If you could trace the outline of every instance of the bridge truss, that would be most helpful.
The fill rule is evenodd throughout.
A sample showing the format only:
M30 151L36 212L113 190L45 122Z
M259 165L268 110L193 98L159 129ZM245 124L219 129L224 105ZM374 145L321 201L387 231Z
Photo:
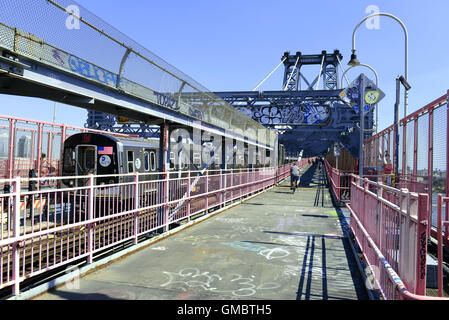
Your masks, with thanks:
M359 96L354 95L351 101L340 99L343 89L339 81L339 75L338 68L341 64L342 56L337 49L332 54L325 51L317 55L303 55L300 51L291 56L287 51L281 59L284 65L284 73L282 91L215 92L215 94L239 110L267 127L279 130L279 140L286 148L288 155L295 156L302 152L303 157L307 157L327 154L332 146L337 144L348 150L354 157L358 158L360 130L360 116L356 106L360 104ZM369 137L374 130L373 112L374 107L365 114L365 137ZM308 65L320 65L320 71L313 81L308 80L301 68ZM362 86L374 88L374 84L369 80L351 83L353 92L359 92Z

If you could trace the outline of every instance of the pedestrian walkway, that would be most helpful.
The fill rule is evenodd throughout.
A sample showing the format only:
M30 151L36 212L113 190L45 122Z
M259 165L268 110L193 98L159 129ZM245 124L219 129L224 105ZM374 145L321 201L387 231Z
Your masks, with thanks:
M294 195L289 187L289 177L280 185L252 199L160 241L104 268L90 273L79 280L79 287L64 285L36 298L40 300L59 299L116 299L159 300L194 299L198 300L261 299L288 300L329 299L368 299L344 231L348 222L340 210L333 207L329 192L325 188L326 179L323 172L318 171L316 166L311 166L302 175L300 187Z

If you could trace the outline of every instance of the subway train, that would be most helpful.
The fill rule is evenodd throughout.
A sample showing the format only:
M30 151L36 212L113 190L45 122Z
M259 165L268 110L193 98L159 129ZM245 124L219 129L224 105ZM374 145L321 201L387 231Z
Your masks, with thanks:
M153 207L161 202L166 192L164 184L154 181L162 178L160 174L160 146L159 139L145 139L137 137L116 135L104 133L88 133L73 134L64 141L62 161L62 178L60 188L69 189L62 193L54 193L54 199L48 199L47 203L54 203L54 214L64 221L83 221L88 219L89 195L85 188L93 178L95 199L92 204L95 218L108 216L128 211L132 212L137 204L140 208ZM187 177L187 170L191 170L192 183L191 196L200 195L206 192L207 186L204 179L197 180L195 176L201 176L207 167L210 175L217 174L220 167L214 163L215 155L204 151L213 150L209 142L205 142L200 148L193 148L191 144L188 153L185 149L183 161L177 162L175 158L181 156L170 151L169 156L170 166L169 201L186 194L188 186L185 179L177 179ZM234 153L233 164L226 169L248 167L248 150L244 144L231 146L229 151ZM201 211L204 206L205 196L198 196L190 201L191 212ZM145 219L161 221L160 208L145 211ZM278 145L278 151L277 164L282 164L286 161L284 146ZM207 196L210 206L210 210L214 210L213 203L217 203L218 194L211 194ZM210 179L209 188L218 189L219 179ZM139 172L139 188L135 190L135 172ZM170 206L170 211L173 216L178 215L178 208ZM270 153L266 151L265 156L269 157ZM138 198L135 197L135 192L139 192ZM256 163L253 167L262 165ZM51 213L52 209L44 211ZM223 173L230 172L225 169Z
M123 176L123 174L139 172L140 173L149 173L158 171L159 155L159 139L143 139L139 138L104 134L102 133L79 133L71 136L65 140L64 144L62 164L62 176L70 176L105 175L105 177L96 177L95 184L113 184L133 181L133 177L129 176ZM88 183L87 179L67 179L63 180L63 184L67 187L79 187L84 186Z
M158 172L160 168L160 152L159 139L145 139L137 137L112 135L104 133L79 133L71 136L64 141L62 165L62 176L86 176L86 178L72 178L63 180L63 186L68 187L79 187L86 186L88 182L87 175L92 174L96 176L95 184L114 184L134 181L132 175L123 175L137 172L145 174ZM180 156L171 151L169 155L170 170L184 171L191 170L200 171L205 168L214 169L219 169L214 160L202 157L202 151L191 147L189 153L183 155L184 161L177 162L175 158ZM233 168L248 168L248 149L244 146L242 150L232 150L235 156ZM286 158L284 146L278 145L278 151L277 164L284 164ZM142 179L150 179L158 175L142 175ZM210 147L206 141L202 147ZM261 166L260 161L253 166L256 167ZM235 145L234 149L242 148ZM269 157L269 153L264 156Z

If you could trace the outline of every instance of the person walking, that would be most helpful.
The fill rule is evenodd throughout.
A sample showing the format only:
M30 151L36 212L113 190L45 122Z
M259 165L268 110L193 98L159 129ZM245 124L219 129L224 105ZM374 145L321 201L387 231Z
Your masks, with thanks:
M295 193L297 186L299 183L300 179L299 174L300 176L300 170L296 163L290 168L291 178L291 190Z

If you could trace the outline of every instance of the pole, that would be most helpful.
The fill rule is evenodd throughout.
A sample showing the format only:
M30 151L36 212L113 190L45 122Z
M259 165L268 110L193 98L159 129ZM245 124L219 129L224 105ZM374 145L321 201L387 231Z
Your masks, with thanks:
M364 125L365 120L364 113L365 113L364 108L364 90L365 84L363 78L364 77L360 77L360 101L359 105L360 119L360 138L359 159L359 175L361 183L362 183L363 175L363 151L364 133L365 123Z
M394 113L394 119L395 141L395 157L394 161L395 173L395 181L397 181L397 177L399 173L398 169L399 161L399 116L400 94L400 81L398 76L396 79L396 99Z

